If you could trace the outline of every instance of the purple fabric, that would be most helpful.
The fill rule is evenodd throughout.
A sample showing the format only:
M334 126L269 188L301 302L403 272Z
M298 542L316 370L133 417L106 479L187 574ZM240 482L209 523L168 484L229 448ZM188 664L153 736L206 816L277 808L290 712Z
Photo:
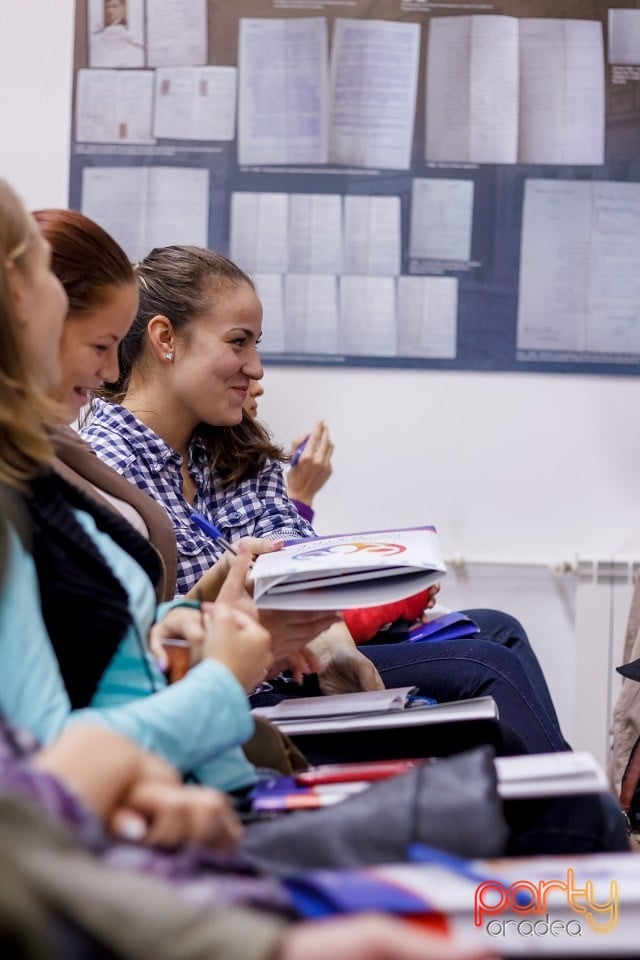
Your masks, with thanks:
M66 824L83 846L96 851L104 847L106 838L100 823L70 790L55 777L31 765L28 760L37 751L37 744L29 734L14 729L0 719L0 792L18 794L27 798L36 806L53 818Z
M301 517L309 523L313 523L314 511L310 506L303 502L292 498L290 498L292 503L296 508Z
M218 906L248 904L290 915L292 911L290 898L278 880L261 874L239 857L219 854L202 848L186 847L173 851L166 851L111 839L105 832L96 816L58 779L30 764L29 760L38 747L29 735L15 730L0 719L0 793L17 794L26 798L43 812L66 825L83 847L97 854L102 861L117 869L149 875L168 882L184 897L191 902Z

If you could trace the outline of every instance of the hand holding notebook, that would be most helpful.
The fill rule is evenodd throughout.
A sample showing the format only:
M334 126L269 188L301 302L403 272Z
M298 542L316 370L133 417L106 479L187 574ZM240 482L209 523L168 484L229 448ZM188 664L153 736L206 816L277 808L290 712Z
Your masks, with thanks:
M442 578L446 571L434 526L426 526L408 529L365 532L294 541L285 545L282 550L261 555L256 559L252 574L255 583L254 598L258 607L269 609L341 610L378 605L411 596Z

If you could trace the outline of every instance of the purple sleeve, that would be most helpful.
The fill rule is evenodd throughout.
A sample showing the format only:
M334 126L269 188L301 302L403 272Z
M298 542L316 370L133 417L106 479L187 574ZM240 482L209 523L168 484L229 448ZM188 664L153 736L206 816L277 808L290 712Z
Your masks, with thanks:
M49 815L54 819L65 823L81 841L93 848L101 846L103 839L103 832L98 820L73 793L59 779L48 773L40 770L31 763L30 751L25 750L21 731L14 731L3 723L0 738L0 794L8 793L25 797L39 809Z
M291 502L296 508L301 517L311 524L314 517L314 510L308 505L298 500L291 498Z

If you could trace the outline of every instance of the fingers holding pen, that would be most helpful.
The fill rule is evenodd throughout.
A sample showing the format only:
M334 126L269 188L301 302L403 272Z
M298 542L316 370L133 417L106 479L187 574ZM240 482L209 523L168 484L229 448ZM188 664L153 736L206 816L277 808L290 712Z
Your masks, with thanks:
M287 485L289 496L294 499L312 506L313 499L329 478L332 472L331 460L334 448L327 428L323 421L318 421L313 427L302 449L300 445L296 448L299 458L295 454L291 462L291 468L287 475Z
M331 472L331 459L334 449L328 429L324 421L318 421L314 426L309 436L305 450L301 456L301 460L304 458L313 461L317 468L323 467L328 478Z

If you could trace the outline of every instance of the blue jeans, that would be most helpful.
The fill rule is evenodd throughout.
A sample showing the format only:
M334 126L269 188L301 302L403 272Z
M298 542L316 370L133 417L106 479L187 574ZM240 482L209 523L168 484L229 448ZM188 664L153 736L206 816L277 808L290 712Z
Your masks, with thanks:
M464 611L480 628L480 633L476 635L476 639L488 640L502 645L513 651L519 658L542 706L545 710L550 722L559 727L559 722L543 672L524 629L517 619L503 612L489 609L472 609Z
M387 687L416 686L424 693L441 702L490 695L496 700L502 725L514 734L522 752L537 753L572 749L563 738L543 674L523 628L516 619L499 611L485 610L464 611L481 627L481 633L472 638L443 641L362 645L358 648L374 663ZM307 678L302 686L275 680L272 692L251 696L252 706L272 705L285 697L318 695L320 691L315 676Z
M493 696L498 705L501 722L516 734L527 753L548 752L571 749L562 735L544 676L524 630L516 619L499 611L485 610L467 610L466 614L481 627L481 632L472 638L411 643L364 645L359 648L375 665L387 687L404 686L413 682L423 693L441 701L464 699L487 695Z
M531 856L562 853L568 855L584 853L615 852L628 852L630 848L625 819L617 799L608 793L551 798L510 800L504 803L504 813L510 829L506 852L507 856Z

